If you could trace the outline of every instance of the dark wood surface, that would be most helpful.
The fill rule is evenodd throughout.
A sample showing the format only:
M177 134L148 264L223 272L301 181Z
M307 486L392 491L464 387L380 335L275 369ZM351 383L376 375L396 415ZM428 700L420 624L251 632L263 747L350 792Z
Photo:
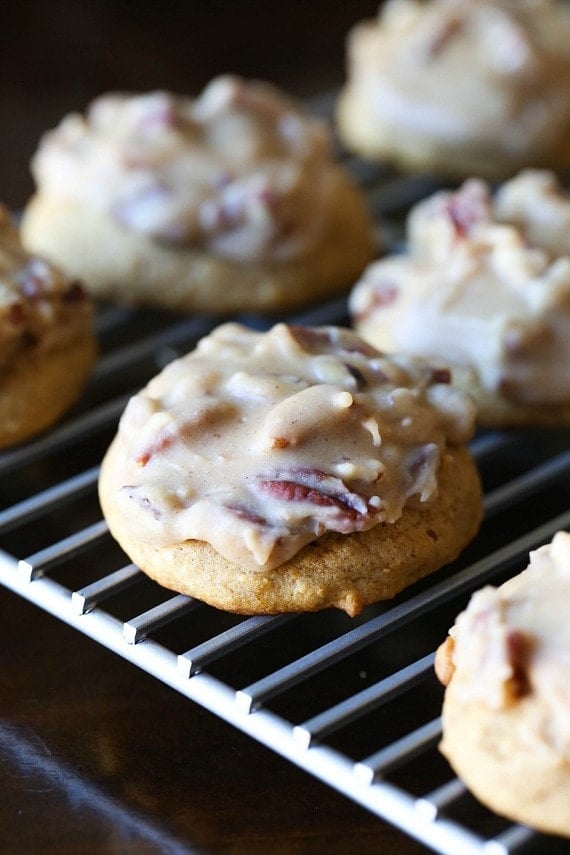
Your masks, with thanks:
M351 24L376 12L378 0L0 0L0 199L12 206L20 207L33 189L27 166L41 134L72 110L82 110L94 96L109 90L142 91L160 88L195 95L212 76L228 72L270 80L300 96L338 85L344 78L345 36Z
M181 853L273 853L277 855L293 853L388 853L412 855L426 850L374 816L125 661L4 589L0 589L1 662L0 675L0 853ZM300 95L337 85L343 79L344 37L351 23L374 12L377 3L324 0L225 2L218 0L141 0L130 2L101 2L86 0L0 0L0 198L12 208L22 207L32 188L27 164L41 133L72 109L82 109L93 96L111 89L140 90L159 88L196 93L213 74L228 71L270 79Z
M173 853L231 853L237 855L345 853L412 855L426 850L352 802L120 658L8 592L0 591L2 631L2 664L0 682L0 852L5 853L84 853Z

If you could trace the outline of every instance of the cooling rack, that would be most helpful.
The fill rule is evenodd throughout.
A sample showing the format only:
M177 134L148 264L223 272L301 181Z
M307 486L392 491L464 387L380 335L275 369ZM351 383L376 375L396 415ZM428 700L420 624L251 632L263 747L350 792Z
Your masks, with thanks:
M66 421L46 435L0 456L0 583L105 646L437 852L457 855L560 851L560 841L503 820L481 806L452 773L438 751L442 690L433 674L434 651L473 590L486 583L497 584L527 566L528 551L551 539L557 529L570 529L570 431L497 431L478 434L471 445L485 488L485 518L479 536L451 566L422 581L389 602L370 607L354 620L339 612L247 618L222 613L190 598L171 594L150 581L131 564L111 538L99 508L96 490L99 462L115 432L118 419L130 395L173 358L191 349L217 322L209 317L184 318L102 305L96 321L102 354L85 396ZM401 241L403 219L410 205L437 187L430 177L407 178L349 159L345 161L367 193L384 244L394 248ZM339 299L281 319L303 324L347 323L346 301ZM261 330L276 320L246 314L236 319Z

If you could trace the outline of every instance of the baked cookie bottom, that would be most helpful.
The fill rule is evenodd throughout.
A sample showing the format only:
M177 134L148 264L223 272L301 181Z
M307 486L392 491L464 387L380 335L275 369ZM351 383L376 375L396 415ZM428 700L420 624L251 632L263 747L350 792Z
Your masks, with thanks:
M471 704L464 703L455 689L453 679L446 691L443 709L443 738L440 749L458 775L479 800L495 812L548 833L570 836L570 763L544 741L535 736L537 724L541 719L539 702L534 695L523 697L505 709L493 710L479 702Z
M223 610L243 614L275 614L285 612L315 611L333 606L354 617L368 604L392 597L409 585L453 560L478 530L482 516L481 487L477 469L467 449L454 449L447 452L442 462L439 491L435 500L424 510L408 507L394 524L380 524L367 531L348 534L329 533L305 547L286 563L270 571L246 571L223 557L205 542L189 540L170 547L156 547L143 543L130 533L128 521L118 513L115 503L114 461L123 452L115 439L104 459L99 482L100 501L111 532L126 553L146 574L165 587L204 601Z
M0 372L0 449L22 442L51 426L69 409L79 396L90 373L96 353L95 339L90 330L86 330L83 335L71 340L68 346L53 351L41 352L32 347L23 347Z
M507 153L501 153L497 146L490 147L488 151L479 151L467 145L443 146L437 142L386 124L374 116L373 109L351 87L340 94L336 110L336 119L339 136L347 148L368 160L389 162L406 172L415 173L433 173L450 179L459 180L475 176L495 181L504 179L527 167L550 169L564 172L570 168L570 147L567 134L561 135L560 143L553 147L540 158L515 158Z
M334 203L320 243L309 255L290 263L245 264L224 260L199 250L172 246L123 229L107 216L86 209L73 200L53 199L38 194L29 201L22 222L22 238L26 248L55 262L71 277L80 278L94 296L132 305L157 307L165 310L202 312L217 314L245 311L283 311L346 292L375 254L374 237L370 218L358 190L343 174L339 172L333 196Z

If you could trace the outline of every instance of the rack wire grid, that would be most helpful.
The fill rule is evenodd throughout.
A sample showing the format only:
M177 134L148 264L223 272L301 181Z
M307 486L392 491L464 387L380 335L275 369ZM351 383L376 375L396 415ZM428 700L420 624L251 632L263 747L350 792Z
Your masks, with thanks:
M247 618L223 613L195 600L163 590L130 564L109 534L97 501L98 468L128 398L170 360L188 350L217 323L213 318L175 316L101 305L96 324L102 353L83 400L62 424L36 440L0 455L0 583L180 692L433 850L450 855L504 855L508 853L560 851L561 841L495 816L472 797L438 752L442 690L433 673L434 652L473 590L487 583L497 584L527 566L529 551L549 540L558 529L570 529L569 430L483 432L471 444L485 486L485 517L480 534L453 564L417 584L390 601L371 606L354 620L339 612ZM431 177L407 177L346 157L345 162L366 192L384 242L394 248L402 238L404 217L410 205L438 187ZM279 319L304 324L347 324L345 298ZM276 320L247 314L236 319L257 329L266 329Z

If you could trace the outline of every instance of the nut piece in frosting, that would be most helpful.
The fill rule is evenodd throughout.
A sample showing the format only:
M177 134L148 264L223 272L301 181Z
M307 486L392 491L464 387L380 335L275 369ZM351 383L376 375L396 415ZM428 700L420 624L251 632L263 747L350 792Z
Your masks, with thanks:
M229 311L245 309L276 309L308 302L347 288L373 255L372 225L360 192L333 158L328 127L271 84L224 75L212 81L196 99L159 91L139 95L103 94L91 104L85 115L71 114L43 138L31 164L37 190L24 213L22 231L27 246L55 260L75 276L80 272L96 296L183 310Z
M453 368L453 380L477 398L481 423L500 425L568 425L570 421L570 198L551 173L527 170L499 187L494 199L484 181L471 179L455 192L440 192L419 203L410 213L407 225L407 253L371 264L351 293L350 309L355 326L363 337L379 348L439 359Z
M129 402L102 468L99 493L110 529L132 560L161 583L231 610L248 613L309 610L335 605L355 615L365 603L392 595L415 579L453 558L478 529L481 512L479 480L465 446L473 431L474 407L470 399L449 384L449 373L418 359L382 355L348 329L296 327L278 324L265 334L228 322L203 339L192 353L170 364Z
M338 132L347 146L368 158L390 161L410 171L432 171L457 177L477 176L502 179L525 167L568 169L570 161L570 8L565 0L389 0L381 8L377 19L361 22L351 31L348 42L348 78L337 105Z
M25 251L21 243L19 233L6 208L0 205L0 450L26 440L55 423L77 399L90 373L96 349L92 325L92 305L79 282L70 280L58 269L43 259Z
M490 808L513 819L552 833L570 836L570 626L567 606L570 601L570 533L558 532L551 542L531 552L528 568L499 587L487 586L473 595L465 611L458 616L447 640L436 652L436 673L447 687L444 701L442 751L469 788Z

